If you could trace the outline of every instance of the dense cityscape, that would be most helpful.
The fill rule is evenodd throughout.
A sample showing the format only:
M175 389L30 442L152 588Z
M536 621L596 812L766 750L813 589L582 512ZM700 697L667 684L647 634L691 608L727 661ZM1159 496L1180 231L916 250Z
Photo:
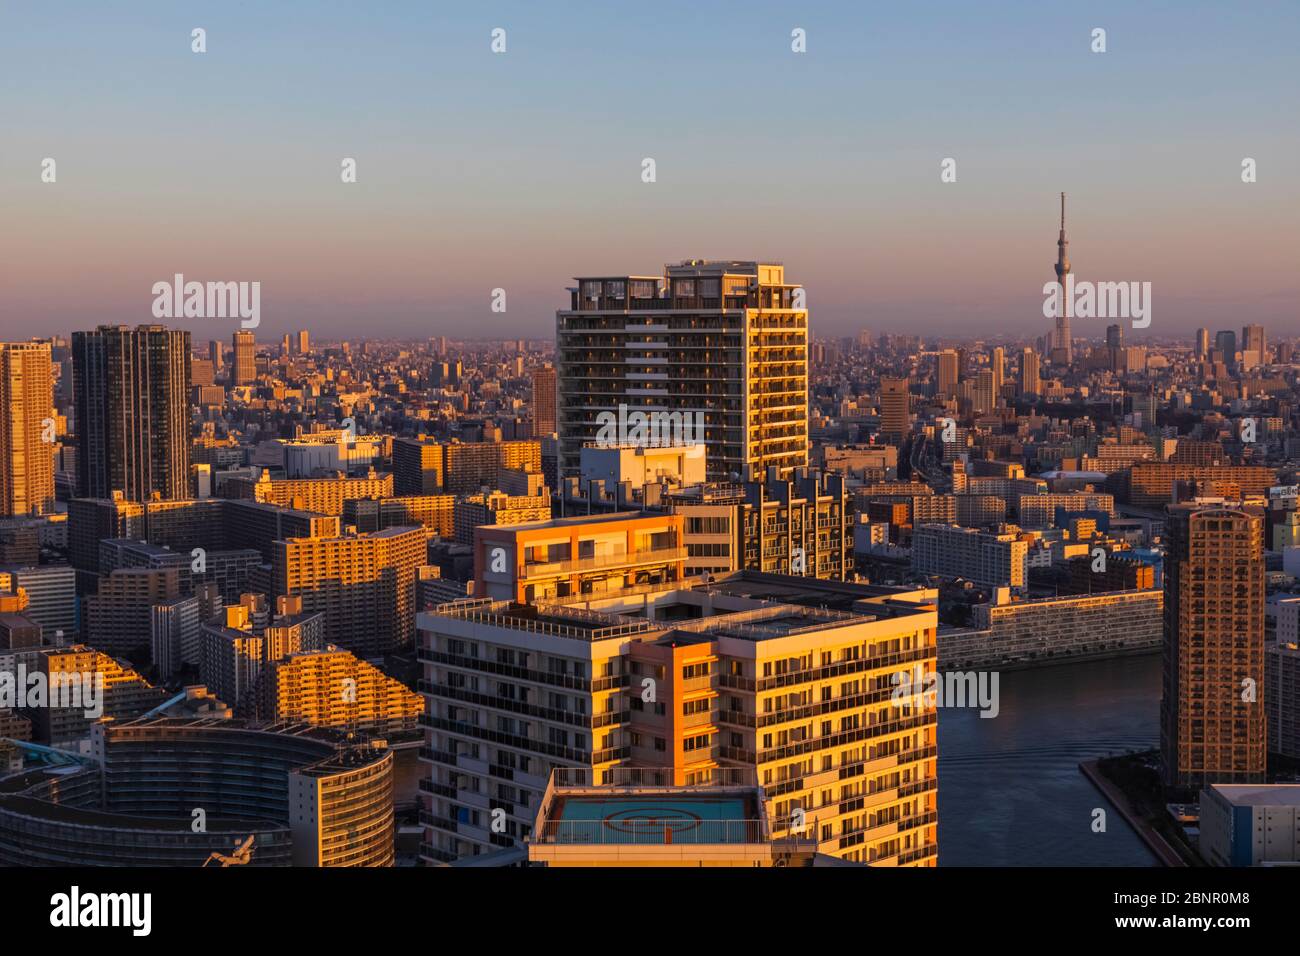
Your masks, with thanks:
M967 708L998 718L1001 673L1159 654L1158 748L1083 762L1081 771L1166 866L1294 863L1295 831L1273 832L1300 795L1300 521L1294 347L1257 327L1197 332L1195 341L1126 345L1122 324L1093 340L1073 335L1066 317L1031 344L884 334L813 338L800 284L777 262L689 259L650 273L575 278L550 341L313 341L309 329L267 343L247 329L205 344L165 325L110 326L0 346L4 521L0 528L0 632L7 675L0 859L7 864L203 865L213 860L302 866L715 864L933 866L944 859L943 760L940 710ZM1242 843L1238 820L1268 819L1268 838ZM1058 277L1070 273L1063 222Z
M1294 10L1265 3L1248 15L1204 0L1180 9L939 4L932 11L848 4L499 4L489 13L458 4L93 5L0 10L0 102L12 133L0 155L0 200L9 228L0 298L0 867L18 876L20 924L191 940L195 927L252 932L214 914L259 901L296 942L475 924L508 938L622 886L629 901L697 889L730 917L769 899L855 927L1000 920L1023 931L1258 928L1287 915L1274 871L1300 865L1300 341L1294 265L1295 158Z

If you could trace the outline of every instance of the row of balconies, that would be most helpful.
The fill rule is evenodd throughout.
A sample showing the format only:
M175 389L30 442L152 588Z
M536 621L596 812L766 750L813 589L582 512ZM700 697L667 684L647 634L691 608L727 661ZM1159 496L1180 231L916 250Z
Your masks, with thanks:
M828 737L816 737L790 744L764 749L758 752L759 760L764 763L781 760L861 740L865 740L926 726L937 723L937 713L931 712L839 732Z
M736 675L719 674L719 682L721 686L750 691L763 691L834 678L848 674L855 674L905 663L911 663L936 658L937 648L932 644L903 651L852 660L764 677L757 680Z
M417 650L417 659L423 663L442 664L470 670L534 683L585 691L593 694L627 685L628 678L624 674L588 679L567 674L521 667L473 657L466 657L429 649L422 646Z

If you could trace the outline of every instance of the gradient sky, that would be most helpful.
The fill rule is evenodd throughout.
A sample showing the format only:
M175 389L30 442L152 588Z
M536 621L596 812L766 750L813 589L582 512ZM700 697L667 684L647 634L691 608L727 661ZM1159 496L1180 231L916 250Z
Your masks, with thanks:
M657 273L664 262L695 256L774 259L807 288L814 334L850 334L858 329L961 335L1046 332L1041 285L1053 276L1059 190L1069 193L1071 256L1078 279L1152 281L1154 337L1263 322L1272 336L1300 334L1296 215L1300 208L1300 4L1293 2L992 3L610 2L54 2L0 4L0 337L47 335L107 322L151 322L152 283L172 278L262 282L262 340L305 326L319 339L389 335L549 336L574 274ZM232 320L178 321L200 340L230 337ZM340 183L341 158L356 157L359 183ZM956 157L958 182L940 183L939 161ZM190 30L207 29L208 53L190 52ZM507 29L508 53L489 51L492 28ZM1107 29L1108 53L1089 51L1092 28ZM40 182L41 159L57 159L58 183ZM1257 159L1259 182L1241 183L1240 161ZM507 313L489 311L492 288L507 289ZM808 53L790 52L792 28L807 30ZM658 182L641 183L641 158L657 160ZM1102 321L1075 320L1075 334L1101 334Z

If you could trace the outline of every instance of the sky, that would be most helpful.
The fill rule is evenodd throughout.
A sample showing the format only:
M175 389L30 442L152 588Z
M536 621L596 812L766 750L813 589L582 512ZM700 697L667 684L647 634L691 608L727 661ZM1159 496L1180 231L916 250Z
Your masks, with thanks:
M693 257L777 260L806 288L814 335L851 335L861 330L959 336L1045 333L1042 284L1053 277L1060 191L1068 193L1070 257L1079 280L1152 282L1152 337L1264 323L1271 337L1300 334L1296 215L1300 208L1300 2L846 2L327 2L0 1L0 338L25 338L112 323L152 322L153 283L173 279L261 282L261 340L306 327L316 339L426 336L549 337L574 275L659 274L664 263ZM231 336L234 319L176 320L200 341ZM1102 335L1106 322L1077 320L1076 335ZM192 29L205 29L207 53L192 53ZM341 182L343 159L356 159L357 182ZM1256 160L1257 182L1242 183L1243 158ZM940 182L943 159L956 160L956 182ZM791 51L794 29L806 31L806 53ZM1092 52L1094 28L1106 30L1106 52ZM56 182L42 182L44 159L55 159ZM655 160L655 182L642 182L643 159ZM495 28L505 30L505 53L491 50ZM496 288L505 289L505 312L491 310Z

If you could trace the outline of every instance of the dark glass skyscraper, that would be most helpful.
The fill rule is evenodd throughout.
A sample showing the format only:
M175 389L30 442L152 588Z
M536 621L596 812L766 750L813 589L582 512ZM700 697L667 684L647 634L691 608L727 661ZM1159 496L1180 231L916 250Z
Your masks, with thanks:
M122 491L127 499L146 502L156 494L164 499L189 498L190 434L190 333L154 325L135 328L102 326L93 331L72 333L78 496L108 499L114 491Z

